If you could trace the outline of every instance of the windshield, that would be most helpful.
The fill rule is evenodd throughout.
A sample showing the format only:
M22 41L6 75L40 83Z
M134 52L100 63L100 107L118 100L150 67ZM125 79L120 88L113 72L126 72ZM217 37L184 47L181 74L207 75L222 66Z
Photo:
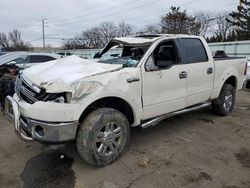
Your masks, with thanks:
M101 63L116 64L121 64L125 67L135 67L139 62L148 49L150 45L136 46L132 46L120 44L118 44L114 46L110 46L110 49L105 52L100 58L100 59L97 61Z

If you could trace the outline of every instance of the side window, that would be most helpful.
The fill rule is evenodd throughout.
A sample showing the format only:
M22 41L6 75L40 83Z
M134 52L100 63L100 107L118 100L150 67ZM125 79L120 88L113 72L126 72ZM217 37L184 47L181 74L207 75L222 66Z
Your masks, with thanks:
M47 62L48 61L55 60L55 58L54 57L39 55L31 55L30 58L30 63L36 63Z
M153 53L155 62L155 65L160 68L166 68L170 67L175 64L177 63L177 55L175 46L173 41L169 41L162 43L155 49Z
M26 61L22 58L18 58L14 60L12 60L16 62L16 64L24 64L25 62Z
M187 63L195 63L204 62L208 61L208 57L205 49L200 39L186 38L181 38L183 39L179 39L180 43L182 47L185 52L186 57L185 58Z

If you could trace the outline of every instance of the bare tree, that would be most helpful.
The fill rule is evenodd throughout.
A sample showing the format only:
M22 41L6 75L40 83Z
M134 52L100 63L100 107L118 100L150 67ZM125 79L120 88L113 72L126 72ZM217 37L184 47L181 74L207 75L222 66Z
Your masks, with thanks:
M122 22L119 23L117 27L117 32L116 36L123 37L125 37L133 34L134 30L134 27L133 26L122 21Z
M0 45L5 48L9 48L10 45L9 42L7 35L4 33L0 33Z
M142 31L142 33L147 34L155 34L160 33L160 25L158 24L148 24L150 25L146 25Z
M68 40L64 42L63 47L64 49L85 48L99 48L104 47L104 45L108 43L112 38L117 37L123 36L127 36L132 34L134 29L133 26L128 24L124 22L121 22L116 26L114 22L104 22L99 25L99 26L91 28L82 32L81 34L77 34L73 39Z
M94 27L90 29L85 31L82 33L82 37L81 39L85 46L89 48L98 48L103 47L104 43L103 45L103 38L102 40L103 35L102 35L100 30L99 27Z
M21 37L21 32L18 30L13 30L11 33L10 31L8 36L4 33L0 33L0 43L6 50L13 51L20 51L25 50L23 51L30 50L32 48L30 43L26 42L25 43Z
M210 26L211 31L212 31L215 36L215 37L217 40L217 42L222 42L226 40L228 36L232 29L232 25L228 22L226 20L227 16L228 18L228 13L226 12L222 13L220 13L217 15L215 20L214 21L213 27Z
M117 28L115 24L113 23L115 22L104 22L100 24L99 27L99 33L102 39L102 44L103 46L107 43L113 38L117 35Z
M210 27L213 27L213 23L214 19L211 15L210 13L204 12L197 12L193 15L195 16L195 20L198 24L199 22L200 27L198 29L196 34L199 35L203 36L204 37L209 33L210 29Z

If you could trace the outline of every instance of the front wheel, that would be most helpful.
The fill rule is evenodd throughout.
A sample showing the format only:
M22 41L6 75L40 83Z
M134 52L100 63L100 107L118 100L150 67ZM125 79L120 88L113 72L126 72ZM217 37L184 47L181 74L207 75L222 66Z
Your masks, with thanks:
M235 99L235 89L232 85L226 84L222 87L222 89L218 98L213 100L212 101L212 109L214 113L219 115L224 116L230 115L234 107Z
M120 112L114 109L110 108L100 108L90 113L84 120L81 124L78 131L76 143L78 151L81 157L86 161L91 164L95 166L100 166L98 167L104 166L112 162L118 158L124 150L128 144L130 136L130 126L128 121L126 117Z

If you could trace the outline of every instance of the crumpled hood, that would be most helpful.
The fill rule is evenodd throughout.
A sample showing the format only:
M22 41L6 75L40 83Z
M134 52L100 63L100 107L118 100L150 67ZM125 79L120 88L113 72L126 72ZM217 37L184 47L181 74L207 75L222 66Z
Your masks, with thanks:
M122 68L122 65L109 64L99 63L93 60L83 59L77 56L73 55L68 57L44 63L28 68L23 71L23 75L33 83L37 86L45 88L49 92L60 92L69 91L73 92L74 88L71 87L77 86L81 79L91 76L118 70ZM81 88L76 87L79 89Z

